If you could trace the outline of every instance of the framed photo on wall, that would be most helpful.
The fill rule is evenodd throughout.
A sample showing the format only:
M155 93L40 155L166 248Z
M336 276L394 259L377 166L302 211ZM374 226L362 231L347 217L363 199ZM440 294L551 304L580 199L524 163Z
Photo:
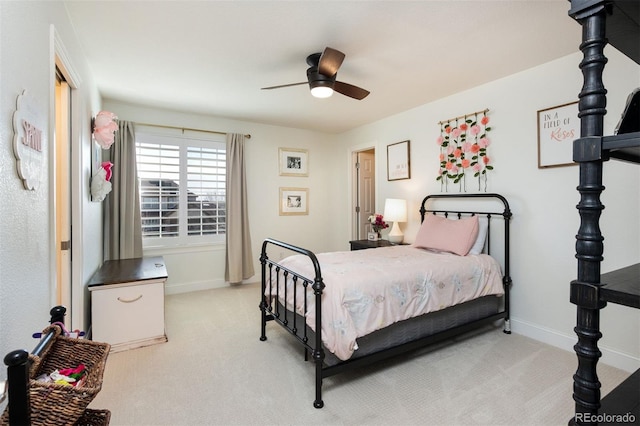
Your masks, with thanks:
M309 208L308 197L309 188L296 188L280 187L280 204L279 213L281 216L286 215L308 215Z
M399 142L387 146L387 175L388 181L406 179L410 179L410 140Z
M572 161L573 157L573 141L580 137L580 120L578 117L578 102L573 102L537 111L538 141L538 168L544 168L565 166L577 164Z
M308 176L309 159L308 150L303 149L285 148L279 148L279 164L280 176L299 176L304 177Z

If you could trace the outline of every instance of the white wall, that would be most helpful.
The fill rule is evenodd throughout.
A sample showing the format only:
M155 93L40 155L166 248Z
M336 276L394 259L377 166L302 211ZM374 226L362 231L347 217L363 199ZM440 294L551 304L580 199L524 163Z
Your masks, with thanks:
M340 135L341 141L339 155L345 168L350 151L356 147L374 143L377 149L378 210L382 211L385 198L407 198L413 217L403 227L407 241L412 241L419 227L418 205L425 194L440 192L440 184L435 182L439 150L435 141L440 132L438 121L488 108L492 126L490 152L495 168L489 175L489 191L500 193L507 197L514 215L512 223L512 330L570 350L576 341L574 332L576 309L569 301L569 284L577 275L574 244L580 221L576 207L579 201L577 166L543 169L537 168L537 111L576 100L582 85L582 75L578 67L582 54L576 53L566 57L373 123ZM605 164L603 203L606 207L601 218L601 227L605 240L603 272L638 262L640 258L640 233L638 215L640 204L640 168L636 165L613 161ZM632 371L640 366L640 310L610 304L601 314L603 361ZM620 116L627 96L640 82L640 67L609 46L605 52L609 59L604 76L608 94L608 114L605 121L605 133L611 133ZM411 139L411 180L386 182L386 144ZM339 197L345 201L343 215L348 218L349 191L344 187ZM343 219L341 234L348 235L350 222ZM346 177L348 168L338 172ZM468 192L478 188L469 184Z
M51 260L53 231L50 222L53 204L51 190L53 138L54 62L55 52L63 54L79 80L75 92L72 116L74 196L73 209L79 216L80 229L74 229L74 239L82 248L74 259L78 280L73 297L80 305L80 312L74 312L74 327L84 328L88 308L85 303L87 294L85 284L99 265L101 258L101 205L89 202L90 149L91 145L90 118L98 109L99 97L67 16L62 1L0 1L0 117L0 193L2 197L0 213L3 219L0 223L0 350L3 355L12 350L23 348L29 350L36 346L31 334L44 328L49 321L49 311L55 300L52 293L55 279ZM35 191L24 190L17 173L16 163L12 148L13 138L12 119L17 97L26 88L37 100L45 118L43 129L47 137L47 143L43 150L45 182ZM6 377L6 369L0 367L0 378Z
M259 259L262 241L269 237L300 245L314 251L330 251L339 246L348 247L347 237L339 235L335 222L339 220L331 213L335 204L334 192L341 186L342 175L335 173L336 136L311 131L239 121L161 109L157 109L105 99L104 108L117 114L119 119L142 123L191 128L222 132L251 134L251 139L247 140L245 150L247 170L249 216L256 276L246 282L256 282L259 278L260 266ZM165 260L169 276L166 287L167 294L225 286L224 275L225 249L223 244L165 249L145 250L145 256L162 255ZM309 177L279 177L278 147L308 149ZM297 187L309 189L309 216L279 216L279 187ZM270 255L280 257L280 250Z

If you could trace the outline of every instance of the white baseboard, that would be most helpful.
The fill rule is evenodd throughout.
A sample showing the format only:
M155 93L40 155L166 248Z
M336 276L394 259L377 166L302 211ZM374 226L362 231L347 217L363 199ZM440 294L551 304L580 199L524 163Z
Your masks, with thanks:
M512 332L525 336L568 351L574 352L573 346L577 343L577 336L574 335L570 336L559 333L557 331L545 328L519 319L511 318L511 328ZM635 357L606 347L599 347L602 354L599 362L621 369L628 372L633 372L640 368L640 358Z
M215 279L217 280L198 281L186 283L176 284L169 284L165 285L165 294L168 295L184 293L197 291L208 290L218 288L226 287L229 285L222 279Z

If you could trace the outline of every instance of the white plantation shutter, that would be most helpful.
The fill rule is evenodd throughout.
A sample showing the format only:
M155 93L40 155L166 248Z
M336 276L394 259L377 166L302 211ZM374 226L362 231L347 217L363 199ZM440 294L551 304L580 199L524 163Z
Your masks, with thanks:
M150 237L179 237L180 165L180 149L178 145L145 143L137 142L136 146L137 162L139 181L142 228L143 238Z
M189 193L188 198L188 235L206 235L224 233L225 229L225 213L226 187L225 183L226 173L226 148L210 148L189 146L187 150L187 185Z
M136 130L136 144L143 240L144 246L168 246L207 242L223 241L226 228L225 212L226 200L225 186L226 172L226 146L222 135L208 134L201 132L193 132L187 133L173 129L160 129L144 126Z

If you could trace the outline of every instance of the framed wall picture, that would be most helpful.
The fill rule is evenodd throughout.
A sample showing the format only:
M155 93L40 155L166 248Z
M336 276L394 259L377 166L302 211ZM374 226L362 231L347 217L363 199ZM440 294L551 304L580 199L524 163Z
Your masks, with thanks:
M294 188L280 187L280 202L279 215L308 215L309 208L308 197L309 188Z
M573 102L537 111L538 139L538 168L545 168L573 165L577 164L572 161L573 155L573 141L580 137L580 120L578 117L578 102Z
M387 175L388 181L398 180L410 178L410 140L399 142L387 146Z
M303 149L285 148L279 148L279 164L280 176L300 176L304 177L308 176L309 159L308 150Z

